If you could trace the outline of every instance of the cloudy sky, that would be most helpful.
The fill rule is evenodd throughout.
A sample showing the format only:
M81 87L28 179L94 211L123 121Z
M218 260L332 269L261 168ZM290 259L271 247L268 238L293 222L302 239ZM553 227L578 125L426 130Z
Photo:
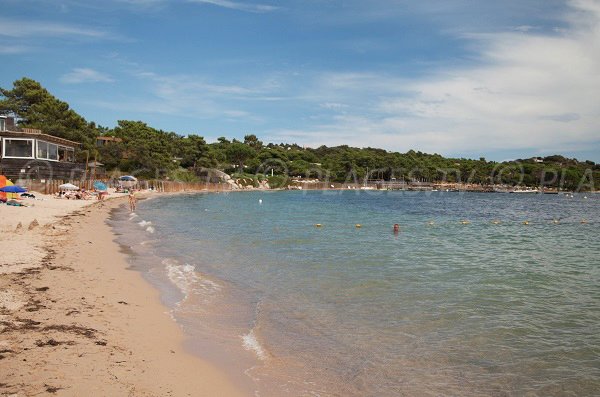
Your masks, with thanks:
M0 22L0 87L11 88L12 82L25 76L35 79L87 119L112 128L120 119L145 121L153 127L183 134L197 133L212 141L220 136L239 137L251 132L268 142L294 142L314 147L324 144L379 147L403 152L411 149L453 156L501 160L559 153L600 162L600 0L344 0L106 0L100 1L52 0L4 0Z

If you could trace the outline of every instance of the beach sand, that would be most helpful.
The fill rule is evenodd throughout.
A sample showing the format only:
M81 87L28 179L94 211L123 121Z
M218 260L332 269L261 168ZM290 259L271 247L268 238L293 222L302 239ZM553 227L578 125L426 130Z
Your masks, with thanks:
M126 204L127 198L115 198L102 203L86 201L57 200L45 196L45 200L29 200L36 205L28 208L0 206L0 384L0 396L27 396L53 394L59 396L239 396L244 395L227 376L209 363L183 351L184 334L160 302L158 292L143 279L140 273L128 269L126 254L122 252L105 220L113 207Z

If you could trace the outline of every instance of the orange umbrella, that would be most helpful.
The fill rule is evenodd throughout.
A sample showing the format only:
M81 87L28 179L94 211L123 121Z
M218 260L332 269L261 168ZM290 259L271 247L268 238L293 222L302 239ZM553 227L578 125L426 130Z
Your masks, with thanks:
M0 188L3 187L7 186L7 179L4 175L0 175ZM8 199L7 198L7 194L2 192L0 192L0 198L4 200Z

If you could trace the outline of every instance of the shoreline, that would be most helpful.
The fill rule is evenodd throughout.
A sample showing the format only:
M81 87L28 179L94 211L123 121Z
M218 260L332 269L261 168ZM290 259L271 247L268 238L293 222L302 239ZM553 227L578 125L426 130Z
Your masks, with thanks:
M223 372L208 362L187 352L184 346L186 336L177 323L173 321L160 301L159 292L138 272L130 270L127 256L115 240L115 234L106 221L113 208L126 204L126 198L118 198L79 207L53 211L52 216L59 216L60 220L44 223L52 219L47 217L37 226L29 228L19 217L29 218L26 212L3 215L3 230L0 246L6 253L17 240L31 249L19 253L19 262L15 256L3 257L0 270L0 395L26 396L48 393L64 396L94 395L177 396L199 395L240 396L244 395ZM25 227L12 231L15 220Z

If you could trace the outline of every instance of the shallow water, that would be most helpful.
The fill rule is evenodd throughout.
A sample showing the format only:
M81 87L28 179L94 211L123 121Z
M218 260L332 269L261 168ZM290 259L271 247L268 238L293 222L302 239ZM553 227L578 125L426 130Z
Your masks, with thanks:
M121 211L112 221L121 242L136 252L132 265L163 291L163 300L191 338L188 348L247 379L241 382L261 396L344 396L487 395L592 396L600 389L600 195L578 196L421 192L332 191L326 192L253 192L162 197L141 202L135 217ZM393 235L392 224L400 223L401 233Z

